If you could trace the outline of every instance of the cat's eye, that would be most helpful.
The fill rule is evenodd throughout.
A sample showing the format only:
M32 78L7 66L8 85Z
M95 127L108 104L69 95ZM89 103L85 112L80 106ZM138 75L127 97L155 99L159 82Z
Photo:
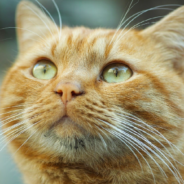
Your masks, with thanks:
M119 63L115 63L111 64L105 67L102 73L102 79L109 83L119 83L127 80L132 76L132 72L130 68L127 66L123 64Z
M51 78L55 77L56 73L57 73L57 69L53 62L52 62L48 60L43 60L45 59L38 61L33 68L33 71L32 72L34 77L38 79L53 79Z

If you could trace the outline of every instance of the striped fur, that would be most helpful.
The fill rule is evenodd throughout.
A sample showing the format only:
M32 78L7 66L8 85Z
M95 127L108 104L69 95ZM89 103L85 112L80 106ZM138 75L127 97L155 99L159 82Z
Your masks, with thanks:
M184 154L183 134L184 112L183 58L184 42L184 6L178 9L154 25L142 31L127 29L123 30L97 29L92 30L84 27L70 28L66 27L61 30L40 10L30 2L23 1L19 5L17 12L18 37L20 52L14 64L7 73L2 86L0 108L4 134L14 158L23 174L25 184L149 184L182 184L184 175ZM128 65L133 71L132 77L127 81L120 83L106 83L100 77L103 68L112 62L119 62ZM59 121L65 113L64 106L59 95L53 92L60 81L69 82L79 82L84 94L75 98L67 105L67 114L72 121ZM50 80L40 80L32 77L32 69L35 63L42 58L46 58L54 62L58 69L57 76Z

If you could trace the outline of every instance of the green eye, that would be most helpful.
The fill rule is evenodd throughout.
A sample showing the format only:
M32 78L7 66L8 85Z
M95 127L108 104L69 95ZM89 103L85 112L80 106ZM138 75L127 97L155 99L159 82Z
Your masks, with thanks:
M127 66L123 64L118 63L114 63L109 65L103 70L102 76L103 80L104 80L109 83L119 83L127 80L132 76L132 72L130 68Z
M51 79L55 76L57 72L57 68L56 67L51 61L47 60L40 60L39 63L38 61L34 67L32 72L34 77L38 79Z

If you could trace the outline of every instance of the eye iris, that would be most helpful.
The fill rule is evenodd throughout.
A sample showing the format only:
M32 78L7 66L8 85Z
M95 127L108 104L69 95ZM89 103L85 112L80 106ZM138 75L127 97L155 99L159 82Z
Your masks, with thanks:
M56 74L57 73L57 69L55 65L50 61L46 60L42 60L40 61L34 66L33 71L33 75L35 78L42 79L49 79L53 78Z
M106 82L111 83L115 83L122 82L129 79L131 77L132 73L132 72L128 66L121 64L118 63L109 65L107 67L106 66L102 74L102 77Z

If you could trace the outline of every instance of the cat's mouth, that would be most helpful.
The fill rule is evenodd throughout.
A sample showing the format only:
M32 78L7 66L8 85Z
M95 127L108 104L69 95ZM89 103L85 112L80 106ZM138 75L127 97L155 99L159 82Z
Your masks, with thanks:
M59 122L70 121L71 121L71 119L68 115L64 115L63 117L58 120Z
M50 130L55 131L53 132L57 135L56 136L63 138L68 137L79 137L83 136L86 132L86 130L81 126L70 118L68 115L65 115L63 116L51 126Z
M77 124L67 115L65 115L63 116L53 124L51 128L56 127L61 124L61 125L64 124L69 124L67 125L73 124Z

